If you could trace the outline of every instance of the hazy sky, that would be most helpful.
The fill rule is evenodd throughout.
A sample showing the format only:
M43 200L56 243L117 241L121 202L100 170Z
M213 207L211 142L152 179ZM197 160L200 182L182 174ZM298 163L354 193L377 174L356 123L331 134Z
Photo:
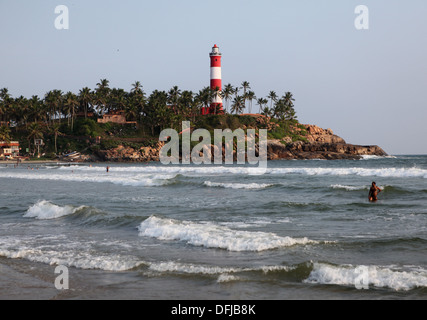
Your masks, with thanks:
M139 79L148 93L155 89L167 90L176 85L183 89L196 91L209 84L209 53L213 44L218 44L223 54L223 84L230 83L236 86L247 80L258 97L267 96L271 89L282 95L285 91L293 91L299 121L331 129L352 144L378 144L391 154L427 154L427 0L398 1L394 0L262 0L214 0L99 1L31 0L0 0L0 88L7 87L13 96L43 95L53 89L76 92L84 86L94 88L101 78L107 78L112 86L129 90L132 83ZM357 30L354 25L356 6L362 4L369 8L369 30ZM57 30L54 23L57 16L54 11L57 5L66 5L69 9L69 30Z

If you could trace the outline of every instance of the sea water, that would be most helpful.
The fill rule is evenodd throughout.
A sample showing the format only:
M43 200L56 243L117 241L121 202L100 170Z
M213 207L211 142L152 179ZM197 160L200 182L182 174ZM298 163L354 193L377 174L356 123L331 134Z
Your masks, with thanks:
M270 161L265 175L251 176L246 166L165 166L159 163L139 164L109 164L110 170L106 173L106 164L56 164L34 165L25 163L16 168L0 164L0 298L96 298L175 299L367 299L398 298L427 299L427 156L398 156L393 157L367 157L362 160L314 161ZM59 265L69 268L70 290L58 293L54 286L55 267ZM382 190L377 203L368 203L369 186L374 180ZM358 286L362 278L364 287Z

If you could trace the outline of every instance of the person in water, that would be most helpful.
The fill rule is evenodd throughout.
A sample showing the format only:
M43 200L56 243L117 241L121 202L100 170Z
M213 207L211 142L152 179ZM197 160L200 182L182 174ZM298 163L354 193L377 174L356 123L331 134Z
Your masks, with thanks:
M372 185L369 192L369 201L374 202L378 201L378 192L379 194L382 190L376 185L376 182L372 182Z

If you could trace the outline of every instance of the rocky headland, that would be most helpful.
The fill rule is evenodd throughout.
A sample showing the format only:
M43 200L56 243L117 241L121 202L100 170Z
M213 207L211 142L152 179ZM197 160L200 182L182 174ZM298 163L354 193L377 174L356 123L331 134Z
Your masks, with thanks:
M293 142L286 138L283 140L270 140L268 144L268 156L269 160L286 159L320 159L325 160L354 159L354 160L361 159L364 155L387 156L386 152L378 146L374 145L365 146L349 144L342 138L334 134L331 129L323 129L314 125L304 125L307 132L306 141L301 141Z
M268 156L268 160L274 160L285 159L289 160L296 159L311 159L334 160L345 159L354 160L361 159L364 155L387 156L387 153L381 148L375 145L365 146L349 144L342 138L334 134L331 129L323 129L314 125L303 125L306 131L305 140L293 142L291 138L287 137L281 140L269 140L267 150ZM159 157L160 149L164 146L164 142L158 142L155 146L149 147L142 147L139 149L120 145L115 148L107 150L100 150L96 154L85 157L84 161L129 162L142 162L159 161Z

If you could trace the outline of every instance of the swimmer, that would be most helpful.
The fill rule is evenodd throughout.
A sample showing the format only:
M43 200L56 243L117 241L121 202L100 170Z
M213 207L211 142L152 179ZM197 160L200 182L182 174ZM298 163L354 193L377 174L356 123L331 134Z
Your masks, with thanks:
M370 202L374 202L378 201L378 193L382 192L382 191L378 186L377 188L376 182L372 182L372 185L369 192L369 200Z

